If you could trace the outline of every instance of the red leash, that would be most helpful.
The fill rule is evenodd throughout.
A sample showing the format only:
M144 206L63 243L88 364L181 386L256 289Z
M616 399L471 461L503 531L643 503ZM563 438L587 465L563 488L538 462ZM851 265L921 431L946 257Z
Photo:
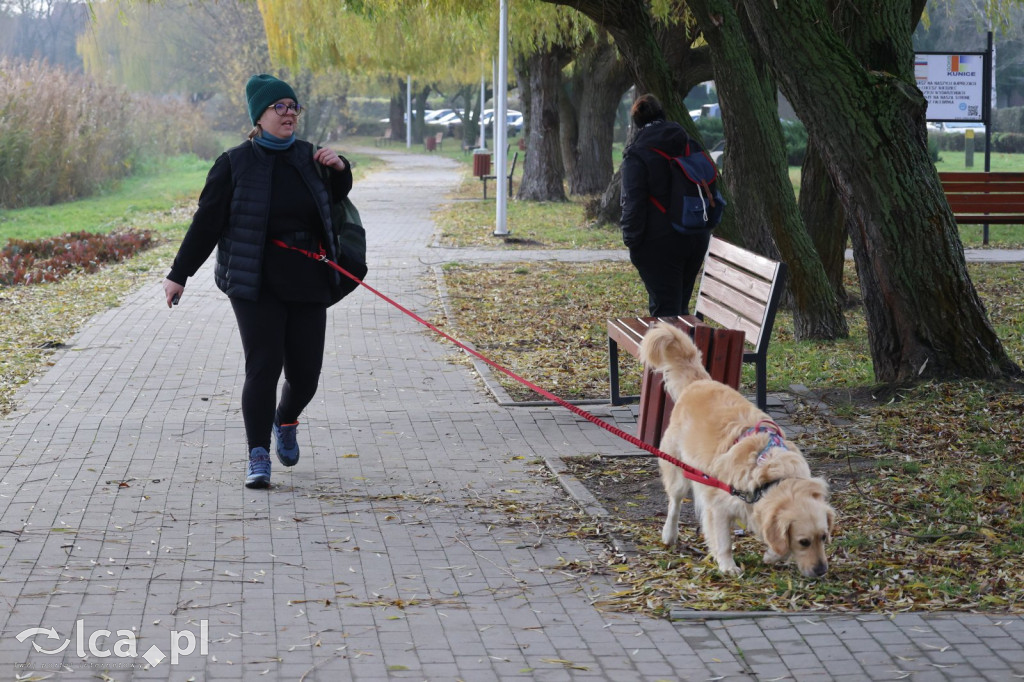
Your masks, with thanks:
M322 247L318 253L291 246L277 239L272 242L279 247L293 250L328 265L439 335L452 342L458 347L541 395L634 445L682 469L686 478L710 486L718 488L751 503L757 500L749 500L752 494L737 490L728 484L684 463L680 460L642 441L638 438L610 424L570 403L491 360L448 334L358 278L328 258Z

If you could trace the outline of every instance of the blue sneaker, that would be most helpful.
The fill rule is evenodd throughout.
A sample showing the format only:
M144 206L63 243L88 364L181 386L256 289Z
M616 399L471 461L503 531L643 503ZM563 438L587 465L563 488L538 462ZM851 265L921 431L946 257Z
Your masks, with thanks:
M276 450L279 461L286 467L294 466L299 460L299 447L297 443L297 432L298 422L281 425L274 424L273 429L276 440Z
M271 461L268 451L262 447L255 447L250 451L247 469L247 476L245 482L246 488L268 488L270 485L271 469Z

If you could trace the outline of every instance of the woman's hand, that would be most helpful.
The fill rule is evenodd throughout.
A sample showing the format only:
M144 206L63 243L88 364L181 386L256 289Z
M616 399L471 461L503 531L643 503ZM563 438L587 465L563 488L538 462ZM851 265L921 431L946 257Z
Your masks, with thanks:
M163 284L167 305L170 308L178 303L179 300L184 291L184 286L165 278Z
M331 148L323 147L314 152L314 160L321 164L335 169L339 171L345 170L346 166L344 160L335 152Z

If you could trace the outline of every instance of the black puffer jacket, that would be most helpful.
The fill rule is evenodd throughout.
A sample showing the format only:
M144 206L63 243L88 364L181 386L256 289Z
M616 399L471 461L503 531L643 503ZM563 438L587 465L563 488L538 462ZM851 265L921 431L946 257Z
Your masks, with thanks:
M656 148L672 156L681 155L690 139L682 127L674 122L659 120L651 123L642 128L624 152L621 167L621 199L622 213L620 221L624 244L631 249L640 247L644 242L675 233L666 214L658 210L650 200L652 196L663 206L670 205L671 171L669 161L651 150Z
M312 156L316 149L309 141L297 140L285 152L269 152L258 145L247 141L227 151L218 158L210 172L191 226L183 241L168 278L182 285L194 274L217 245L215 283L229 296L253 301L258 300L261 288L264 253L267 243L267 226L271 197L271 182L275 163L288 163L296 169L315 201L322 224L325 245L332 260L334 240L328 194ZM351 171L346 161L346 171L330 173L335 199L346 197L352 185ZM341 276L332 271L332 289L336 289Z

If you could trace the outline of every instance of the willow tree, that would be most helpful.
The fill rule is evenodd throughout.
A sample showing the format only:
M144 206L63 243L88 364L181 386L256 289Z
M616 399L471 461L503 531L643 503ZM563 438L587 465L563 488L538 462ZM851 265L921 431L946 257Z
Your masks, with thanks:
M196 104L221 94L232 106L220 109L225 115L218 125L248 131L244 85L251 74L271 69L262 17L256 5L246 0L225 0L215 3L193 3L188 0L168 0L158 3L135 3L121 7L116 3L95 3L89 30L79 36L78 45L86 71L98 79L118 83L131 90L165 94L187 94L189 101ZM314 76L307 71L297 70L281 74L292 84L309 113L300 118L300 132L305 138L321 140L335 124L344 108L347 82L332 71ZM160 34L161 40L153 40L153 34Z
M613 161L614 123L623 94L632 86L632 80L612 40L603 31L589 38L577 51L571 64L564 70L565 82L560 99L559 114L562 152L570 195L592 195L602 193L611 181L615 170Z
M492 2L441 0L427 4L412 0L373 0L339 5L308 0L260 0L272 54L287 63L320 68L333 65L381 74L409 74L419 81L477 82L483 70L490 74L492 59L497 50L498 16ZM560 144L559 96L562 85L560 70L593 31L591 23L570 17L570 12L533 0L513 4L510 11L510 52L519 66L520 86L527 109L527 147L519 198L538 200L564 199L564 174ZM609 149L614 119L607 123ZM582 165L592 165L587 157Z
M79 37L77 46L87 73L103 80L116 82L132 90L164 94L172 92L189 93L201 99L216 93L224 93L241 113L245 111L244 84L250 75L266 65L268 55L261 17L254 4L240 0L233 0L195 5L187 0L167 0L158 4L139 3L125 6L109 2L91 4L92 23ZM153 34L160 34L160 40L153 40Z
M757 41L817 147L843 207L865 303L871 352L877 379L889 383L948 377L997 378L1021 374L1002 348L969 277L958 229L926 146L925 124L926 101L916 86L911 35L922 0L849 0L850 9L856 11L860 44L869 46L873 53L869 62L837 31L822 0L789 0L775 4L760 0L741 0Z
M488 25L472 13L428 11L422 4L395 0L368 0L358 3L325 3L314 0L258 0L272 58L293 68L301 67L319 71L337 69L388 83L392 94L392 129L404 136L404 129L398 130L405 112L404 97L409 84L418 101L413 107L422 118L425 101L431 90L457 89L474 96L478 90L467 86L479 82L482 74L490 74ZM471 102L465 102L468 123L474 123L476 114Z

